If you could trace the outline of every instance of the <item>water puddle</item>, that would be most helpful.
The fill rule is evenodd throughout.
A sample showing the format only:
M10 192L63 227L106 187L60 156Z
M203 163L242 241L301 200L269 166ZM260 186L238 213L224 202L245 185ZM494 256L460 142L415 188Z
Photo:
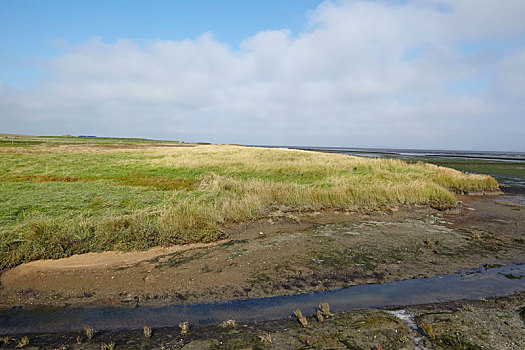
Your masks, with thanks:
M85 325L89 325L97 330L137 329L147 325L151 327L177 326L179 322L187 321L191 324L214 324L231 318L240 323L245 323L284 318L290 316L299 307L305 315L313 314L320 302L328 302L334 312L340 312L360 309L442 302L467 298L476 299L509 295L525 289L525 265L512 265L487 269L483 267L454 274L386 283L354 286L343 289L294 295L210 303L173 305L160 307L138 307L134 308L110 307L87 307L63 308L51 307L13 308L0 310L0 334L35 333L80 330Z
M428 350L424 343L424 337L419 329L416 324L414 315L410 314L405 310L395 310L391 311L385 311L398 318L408 325L417 335L414 339L415 350Z

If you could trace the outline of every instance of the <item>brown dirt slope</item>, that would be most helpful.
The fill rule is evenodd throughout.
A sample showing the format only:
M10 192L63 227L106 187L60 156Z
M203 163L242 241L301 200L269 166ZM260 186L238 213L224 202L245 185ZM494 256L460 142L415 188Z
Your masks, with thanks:
M212 244L196 244L128 253L108 252L79 255L64 259L31 262L3 272L0 277L0 307L35 304L70 305L103 304L142 305L213 301L240 298L249 298L332 289L358 284L383 282L452 272L485 264L525 263L525 234L522 226L525 212L524 204L512 196L466 196L459 198L462 202L453 210L439 211L423 207L398 208L386 213L361 214L338 212L317 212L306 214L283 213L254 223L229 227L226 232L228 239Z

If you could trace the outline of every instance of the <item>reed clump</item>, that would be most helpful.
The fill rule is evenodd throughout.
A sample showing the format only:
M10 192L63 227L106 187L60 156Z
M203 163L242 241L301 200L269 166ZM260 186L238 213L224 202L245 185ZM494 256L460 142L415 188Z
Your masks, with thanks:
M39 259L66 257L75 254L108 250L133 250L195 242L210 242L223 238L223 226L233 223L250 221L278 212L322 210L380 210L399 205L427 205L445 209L456 204L454 193L497 189L498 183L490 176L465 174L455 170L422 163L410 164L401 160L367 158L294 150L208 145L189 147L143 147L130 149L90 147L84 142L81 147L36 145L26 150L20 147L15 150L1 149L0 178L0 199L4 205L0 209L0 269Z

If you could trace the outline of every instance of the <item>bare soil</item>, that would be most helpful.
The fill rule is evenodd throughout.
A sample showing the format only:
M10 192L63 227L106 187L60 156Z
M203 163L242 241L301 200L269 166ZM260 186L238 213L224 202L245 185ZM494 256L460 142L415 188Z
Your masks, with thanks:
M375 283L448 273L485 264L525 263L525 233L523 228L525 205L520 197L504 195L500 196L460 196L461 203L453 209L441 211L425 207L396 208L388 212L368 213L321 212L307 213L280 213L254 223L234 225L226 229L227 240L209 244L197 244L165 248L156 248L143 252L110 252L83 254L64 259L36 261L3 271L0 277L0 307L32 305L85 305L89 304L156 305L191 302L201 302L299 293L339 288L366 283Z

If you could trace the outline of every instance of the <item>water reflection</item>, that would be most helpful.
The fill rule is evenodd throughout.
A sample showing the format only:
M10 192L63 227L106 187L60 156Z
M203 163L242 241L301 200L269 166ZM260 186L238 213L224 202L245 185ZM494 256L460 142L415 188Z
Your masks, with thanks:
M230 319L243 323L283 318L292 314L295 309L300 308L305 315L313 314L320 302L328 302L334 312L338 312L359 309L441 302L467 298L476 299L494 296L502 296L525 290L525 265L513 265L488 269L480 268L454 274L386 283L362 285L336 290L295 295L211 303L174 305L159 307L147 307L125 308L113 307L91 308L63 308L47 307L13 308L0 311L0 332L5 334L78 330L86 323L97 330L116 329L137 329L146 324L152 327L175 326L180 322L187 321L191 324L211 324Z

